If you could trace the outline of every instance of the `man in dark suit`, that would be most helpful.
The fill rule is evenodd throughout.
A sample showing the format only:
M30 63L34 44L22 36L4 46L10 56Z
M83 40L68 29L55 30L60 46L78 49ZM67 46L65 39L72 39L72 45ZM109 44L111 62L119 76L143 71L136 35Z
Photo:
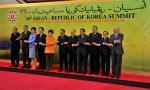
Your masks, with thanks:
M77 54L76 49L77 51L77 46L74 46L74 44L77 44L78 40L78 38L75 33L76 33L76 30L72 30L71 32L71 36L69 36L69 71L72 72L73 70L74 69L74 72L77 72ZM74 65L74 68L73 67ZM73 68L73 69L72 70L72 68Z
M21 35L22 44L22 48L23 62L23 66L24 64L23 68L30 68L31 67L31 63L30 65L31 61L29 58L29 43L23 42L27 40L28 40L31 33L32 32L28 31L28 25L24 25L24 29L23 27L24 30ZM27 63L28 61L28 65Z
M11 42L11 67L18 67L19 65L19 58L20 44L20 33L16 30L18 30L17 27L14 27L13 29L13 33L12 33L10 38Z
M46 38L46 34L44 34L44 28L43 27L39 27L38 31L39 29L39 33L36 38L36 41L35 41L37 45L38 57L37 58L39 62L39 69L44 70L46 69L46 59L44 51L45 51Z
M112 78L116 77L118 80L120 78L121 72L122 57L122 56L124 52L122 43L124 36L122 33L119 33L120 29L119 27L115 27L114 30L114 35L113 33L110 37L110 41L112 45L111 51L112 59L112 77L111 75Z
M98 33L97 29L98 31L98 27L97 26L93 26L93 28L92 26L93 32L89 34L89 40L91 45L90 56L90 74L99 74L100 68L100 60L99 62L100 56L100 44L102 37L103 36L99 33Z
M110 66L110 48L111 46L109 36L108 38L109 33L106 31L104 31L103 34L102 42L101 47L101 64L102 76L109 76Z
M63 71L63 62L65 65L65 71L68 72L68 37L69 36L65 35L65 30L64 29L60 29L60 35L57 40L57 45L59 45L59 54L60 66L60 70L58 71Z
M85 29L81 28L80 31L80 35L78 37L78 42L77 46L78 46L77 50L78 60L78 73L81 73L86 74L87 72L87 64L89 51L89 47L90 45L88 36L85 34Z

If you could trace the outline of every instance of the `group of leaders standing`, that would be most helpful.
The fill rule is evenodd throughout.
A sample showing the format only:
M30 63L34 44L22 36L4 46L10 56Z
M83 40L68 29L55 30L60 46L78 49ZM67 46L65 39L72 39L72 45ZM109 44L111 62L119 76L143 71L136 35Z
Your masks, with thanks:
M42 70L51 70L54 58L55 52L56 54L55 48L55 44L59 45L59 61L60 67L59 71L74 72L86 74L87 72L87 67L88 57L90 54L90 74L99 74L100 70L100 66L101 68L101 72L102 76L109 76L110 72L110 56L112 59L112 73L111 77L119 79L121 74L121 70L122 56L124 52L122 43L124 35L118 31L120 31L120 27L116 27L114 28L114 32L109 38L109 33L106 31L103 32L103 36L98 31L98 27L96 26L92 26L92 31L93 32L88 35L86 35L86 30L83 28L80 29L80 35L76 36L76 30L71 30L71 34L69 37L65 35L65 31L64 29L60 29L60 35L56 41L53 35L54 31L53 30L49 30L47 35L45 34L44 33L44 29L45 28L41 27L38 28L39 34L36 34L36 28L34 27L31 28L31 33L28 29L28 25L24 25L23 29L25 30L20 34L17 30L17 27L14 27L11 36L10 41L11 39L11 66L14 67L18 67L19 65L19 57L20 45L20 41L21 39L22 48L23 66L24 64L23 68L30 68L31 66L31 60L32 62L32 69L36 69L37 64L36 66L37 59L39 62L39 68ZM69 56L69 61L68 59Z

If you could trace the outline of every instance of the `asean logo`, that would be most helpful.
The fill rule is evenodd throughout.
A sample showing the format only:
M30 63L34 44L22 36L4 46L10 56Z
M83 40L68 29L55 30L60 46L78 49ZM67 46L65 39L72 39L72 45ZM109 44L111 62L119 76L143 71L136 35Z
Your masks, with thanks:
M16 21L17 16L16 11L13 11L13 10L9 12L8 15L8 19L10 23L15 23Z

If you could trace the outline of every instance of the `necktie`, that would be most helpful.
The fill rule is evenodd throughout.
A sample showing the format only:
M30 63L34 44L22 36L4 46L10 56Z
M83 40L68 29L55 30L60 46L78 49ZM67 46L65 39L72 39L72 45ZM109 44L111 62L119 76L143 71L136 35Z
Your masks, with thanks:
M117 39L118 35L118 33L115 33L115 39Z
M40 40L42 36L42 35L41 33L40 36Z

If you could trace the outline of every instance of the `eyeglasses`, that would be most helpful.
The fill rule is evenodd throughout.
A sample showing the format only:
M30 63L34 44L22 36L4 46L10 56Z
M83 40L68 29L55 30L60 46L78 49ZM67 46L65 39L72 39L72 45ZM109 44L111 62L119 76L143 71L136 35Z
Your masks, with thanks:
M102 35L106 35L108 34L104 34Z

